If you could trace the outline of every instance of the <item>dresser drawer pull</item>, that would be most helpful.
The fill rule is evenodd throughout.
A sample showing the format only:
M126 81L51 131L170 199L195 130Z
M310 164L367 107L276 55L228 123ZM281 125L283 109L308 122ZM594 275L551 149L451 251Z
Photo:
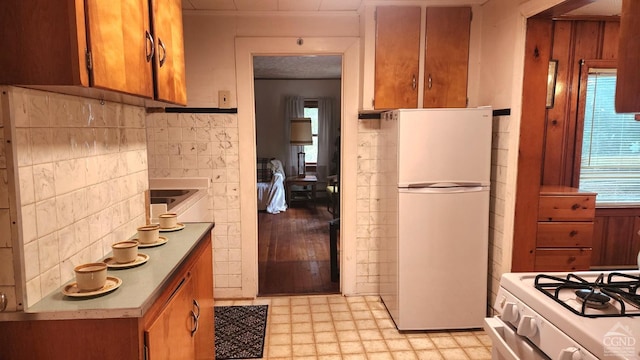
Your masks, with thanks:
M578 231L574 230L572 230L569 234L570 237L573 237L577 235L578 233Z
M576 210L580 208L580 205L579 204L575 204L572 206L572 210Z

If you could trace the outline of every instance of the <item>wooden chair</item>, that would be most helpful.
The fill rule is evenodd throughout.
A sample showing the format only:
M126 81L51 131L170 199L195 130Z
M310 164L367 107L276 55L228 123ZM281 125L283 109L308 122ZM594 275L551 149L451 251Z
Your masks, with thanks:
M327 210L333 217L335 219L339 217L340 204L339 203L340 200L338 175L332 175L327 177L327 182L326 191L328 199L327 200Z

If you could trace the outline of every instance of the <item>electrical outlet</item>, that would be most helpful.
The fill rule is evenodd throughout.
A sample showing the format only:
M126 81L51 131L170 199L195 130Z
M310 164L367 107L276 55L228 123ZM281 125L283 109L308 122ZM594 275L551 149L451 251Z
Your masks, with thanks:
M230 91L228 90L219 90L218 95L219 99L218 100L218 107L221 108L230 108Z

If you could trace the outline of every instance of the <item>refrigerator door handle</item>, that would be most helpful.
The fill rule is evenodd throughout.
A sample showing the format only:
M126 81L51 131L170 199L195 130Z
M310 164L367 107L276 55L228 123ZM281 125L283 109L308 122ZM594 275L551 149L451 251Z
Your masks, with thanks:
M447 188L468 187L481 187L486 185L478 182L427 182L425 183L413 183L406 186L408 188ZM404 186L399 186L402 187Z
M476 186L472 187L446 187L442 188L426 187L420 188L416 187L404 188L399 188L397 191L405 193L437 193L441 194L460 193L480 192L489 190L489 186Z

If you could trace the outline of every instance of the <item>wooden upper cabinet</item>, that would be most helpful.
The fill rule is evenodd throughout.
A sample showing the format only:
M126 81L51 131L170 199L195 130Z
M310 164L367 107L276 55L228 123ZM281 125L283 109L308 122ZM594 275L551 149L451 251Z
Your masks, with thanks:
M418 107L418 91L417 87L419 67L421 12L421 7L382 6L376 9L376 40L375 63L375 109L414 108Z
M0 84L31 85L74 85L89 86L89 76L85 61L86 33L84 17L84 1L23 0L19 1L0 1L0 44L3 54L0 58Z
M421 28L421 8L409 6L381 6L376 9L375 94L375 109L415 108L419 106L418 98L419 90L423 89L423 108L466 107L471 13L471 7L430 7L426 8L425 41L424 53L420 54ZM419 63L424 57L424 68L420 69ZM424 83L419 83L420 74L424 76Z
M184 59L181 4L181 0L160 0L156 1L140 0L22 0L18 1L0 1L0 45L7 56L0 57L0 84L19 85L46 87L50 90L78 94L77 88L92 88L132 95L139 98L154 99L177 104L186 104L186 90L184 78ZM154 62L159 63L161 55L165 60L162 67L158 65L157 70L165 73L155 82L157 91L154 95ZM158 24L151 25L151 13L153 9ZM161 37L164 48L160 48L157 36Z
M150 30L148 2L144 0L116 1L87 0L87 11L88 41L91 59L91 86L141 96L148 98L153 98L153 87L151 57L147 58L153 50Z
M462 108L467 107L467 86L470 32L471 8L467 7L429 7L426 12L425 82L424 87L423 108L443 108L447 107Z
M159 100L179 104L186 104L185 66L184 59L183 32L181 5L181 0L153 0L153 17L154 31L156 43L156 54L154 63L155 71L155 84L156 98Z
M640 43L638 40L638 34L640 34L640 1L634 0L623 0L620 24L618 54L617 81L615 103L616 111L621 113L640 112L640 69L638 65L640 62Z

